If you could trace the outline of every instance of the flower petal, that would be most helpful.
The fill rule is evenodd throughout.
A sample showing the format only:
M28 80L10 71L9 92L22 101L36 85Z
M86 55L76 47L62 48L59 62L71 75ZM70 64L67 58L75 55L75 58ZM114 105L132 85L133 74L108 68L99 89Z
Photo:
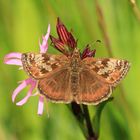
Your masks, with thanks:
M82 60L83 59L87 57L87 53L91 52L90 51L89 46L88 44L83 51L81 55Z
M5 58L4 62L5 64L14 65L22 66L22 64L21 60L17 59L8 59L6 60Z
M90 51L87 56L88 57L95 57L96 50L94 49L95 50Z
M28 93L22 100L16 103L16 105L21 106L26 103L29 98L31 95Z
M14 52L7 54L5 57L5 59L17 58L21 59L22 54L18 52Z
M54 47L58 50L64 54L68 55L68 49L67 51L66 47L63 46L65 46L63 42L62 42L58 39L57 39L54 37L50 35L50 38L52 42L53 47Z
M16 97L22 89L23 89L29 84L33 84L33 82L36 82L32 79L31 78L27 79L23 81L22 82L14 91L12 95L12 101L14 102Z
M85 47L85 48L81 54L81 58L83 59L87 57L94 57L96 52L95 48L94 50L92 50L90 49L89 44Z
M19 106L20 106L24 104L28 101L29 97L32 96L32 93L36 86L37 81L36 83L36 81L31 81L30 85L31 83L31 86L27 94L22 100L15 104Z
M40 53L45 53L47 51L48 47L48 43L47 43L50 33L50 25L49 23L46 35L43 37L43 41L41 45L40 43Z
M41 115L42 115L44 106L44 97L42 96L39 97L38 109L38 113L36 114Z
M68 32L67 28L66 27L61 21L58 17L57 22L57 27L56 25L58 35L60 40L65 44L67 45L72 49L74 49L76 47L77 43L72 34L73 33Z
M61 41L65 44L67 44L69 37L69 33L67 29L64 24L63 24L59 18L57 18L57 27L56 25L58 35Z
M72 47L70 48L75 48L77 45L77 40L76 42L72 34L70 33L69 33L68 46Z
M50 33L50 23L48 26L47 32L45 36L45 40L47 41L49 37Z
M12 101L14 102L16 97L22 89L26 87L27 85L27 84L24 80L14 91L12 95Z

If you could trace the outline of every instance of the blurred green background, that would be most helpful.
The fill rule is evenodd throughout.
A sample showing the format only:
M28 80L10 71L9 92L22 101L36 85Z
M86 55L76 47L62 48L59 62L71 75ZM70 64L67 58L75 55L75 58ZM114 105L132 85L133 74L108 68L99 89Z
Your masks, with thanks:
M49 103L49 119L47 116L47 111L45 107L43 116L38 116L37 113L38 97L33 97L23 106L19 107L12 103L11 98L12 93L19 83L16 83L28 77L23 71L19 71L17 66L10 66L3 64L3 57L10 52L35 52L39 51L39 47L38 43L42 36L47 30L48 23L51 23L51 34L57 37L55 28L56 24L56 18L60 17L61 19L68 28L73 30L73 34L78 40L78 45L81 49L86 46L86 44L93 42L98 39L102 40L102 45L96 47L97 52L95 57L109 57L106 41L103 30L99 22L100 17L94 0L68 0L70 1L62 0L0 0L0 77L0 140L69 140L83 140L85 139L73 115L69 110L66 105ZM114 58L128 59L131 63L131 68L128 74L122 83L122 89L118 86L114 92L113 91L114 100L106 105L102 113L101 121L100 134L99 140L138 140L140 137L140 81L139 83L140 75L140 20L137 9L131 4L129 0L98 0L99 7L103 14L105 33L108 37ZM17 102L26 95L27 87L17 98ZM94 115L95 106L90 106L89 108L91 117ZM55 54L56 52L51 46L48 51ZM140 0L137 0L138 7L140 7Z

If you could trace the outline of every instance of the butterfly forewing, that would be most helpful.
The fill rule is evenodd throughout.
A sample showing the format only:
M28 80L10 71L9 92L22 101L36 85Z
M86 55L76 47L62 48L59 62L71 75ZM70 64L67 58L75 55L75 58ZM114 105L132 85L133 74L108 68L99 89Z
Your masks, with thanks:
M110 85L115 87L124 77L127 73L130 67L130 63L126 60L122 60L111 58L98 59L92 58L85 58L87 59L83 60L85 65L86 65L87 68L91 70L91 72L96 73L96 76L103 80L104 81L110 84Z
M38 54L32 53L23 53L22 56L21 60L22 60L23 67L24 69L27 73L29 75L33 78L38 79L46 77L49 72L49 74L53 71L59 68L60 67L62 67L65 63L66 60L67 62L67 57L63 55L51 55L43 53Z

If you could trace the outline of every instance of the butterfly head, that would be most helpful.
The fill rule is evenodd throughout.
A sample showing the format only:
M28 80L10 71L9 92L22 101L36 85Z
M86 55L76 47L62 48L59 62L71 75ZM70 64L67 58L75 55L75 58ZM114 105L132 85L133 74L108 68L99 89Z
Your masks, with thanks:
M80 58L80 50L77 48L75 48L73 52L72 57L79 58Z

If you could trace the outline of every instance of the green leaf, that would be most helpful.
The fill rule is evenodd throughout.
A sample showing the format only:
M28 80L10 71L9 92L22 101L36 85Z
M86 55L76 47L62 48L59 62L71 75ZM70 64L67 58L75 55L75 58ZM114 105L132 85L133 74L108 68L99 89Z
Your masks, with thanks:
M93 122L92 120L93 124L93 128L96 135L98 138L100 131L100 124L101 114L104 108L107 103L113 100L113 97L110 97L109 99L103 102L98 105L97 105L94 117L93 118Z

